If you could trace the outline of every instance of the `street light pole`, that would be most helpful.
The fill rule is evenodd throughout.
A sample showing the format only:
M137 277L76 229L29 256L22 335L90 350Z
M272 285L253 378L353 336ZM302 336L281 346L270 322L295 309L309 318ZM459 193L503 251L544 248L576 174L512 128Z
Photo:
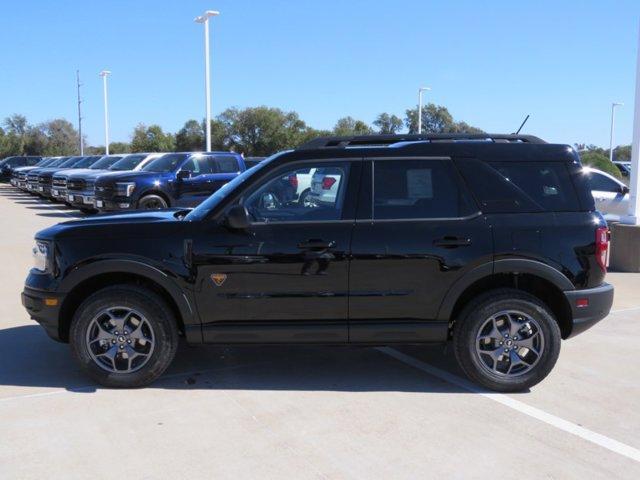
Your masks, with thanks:
M418 91L418 101L419 99L418 106L418 134L422 134L422 114L423 92L425 91L429 91L432 89L429 87L420 87Z
M616 102L612 102L611 113L610 139L610 146L609 159L612 163L613 161L613 145L614 135L615 115L615 107L618 106L622 106L625 104Z
M111 74L111 72L107 70L102 70L99 74L103 79L103 86L104 108L104 115L105 137L105 154L109 156L109 129L108 106L107 76Z
M220 15L218 11L208 10L204 12L204 14L195 18L194 22L204 24L205 59L205 83L206 121L205 129L206 133L206 151L211 151L211 103L210 80L210 64L209 41L209 18Z

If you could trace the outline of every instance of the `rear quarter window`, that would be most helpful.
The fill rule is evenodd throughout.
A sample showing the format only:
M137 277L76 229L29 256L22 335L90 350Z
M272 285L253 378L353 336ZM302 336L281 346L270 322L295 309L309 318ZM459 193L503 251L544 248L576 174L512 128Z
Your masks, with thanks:
M565 162L521 162L517 161L501 162L488 162L471 159L462 159L456 162L462 174L479 203L483 212L488 213L547 212L579 211L581 208Z

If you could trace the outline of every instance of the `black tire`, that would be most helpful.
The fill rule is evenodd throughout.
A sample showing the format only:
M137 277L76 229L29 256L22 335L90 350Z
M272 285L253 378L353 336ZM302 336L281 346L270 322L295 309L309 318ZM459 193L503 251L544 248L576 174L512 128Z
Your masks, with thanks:
M145 288L134 285L124 284L102 289L89 296L75 312L70 329L70 343L72 354L85 372L98 383L107 387L128 388L142 387L151 383L163 373L173 360L178 346L178 332L176 320L171 310L163 299L155 293ZM87 343L87 332L95 316L105 309L116 306L134 309L146 318L152 328L154 342L153 349L148 359L138 370L125 373L109 371L100 366L90 353Z
M307 201L308 203L308 197L311 192L310 188L308 188L301 192L301 193L298 200L298 204L304 206Z
M550 309L539 299L527 293L513 289L496 289L479 296L470 302L462 311L456 320L453 332L454 351L458 363L467 376L476 383L491 390L502 392L513 392L526 390L543 380L553 368L559 356L561 339L560 328ZM543 340L543 346L539 357L530 369L518 375L507 375L492 371L483 360L486 356L478 354L476 350L477 337L486 321L494 315L505 310L516 310L530 317L539 324Z
M97 213L97 210L90 208L81 208L83 207L79 208L80 212L81 212L88 215Z
M168 208L168 204L164 198L158 195L153 194L149 194L144 196L138 201L137 208L143 210L152 209L163 209Z

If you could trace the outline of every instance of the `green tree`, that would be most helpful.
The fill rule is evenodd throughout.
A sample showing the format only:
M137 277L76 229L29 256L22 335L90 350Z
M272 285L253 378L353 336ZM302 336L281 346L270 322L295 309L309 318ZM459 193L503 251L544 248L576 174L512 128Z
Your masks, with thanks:
M292 148L301 142L308 129L305 122L301 120L296 112L285 112L277 108L262 106L242 109L230 108L221 113L217 118L215 136L212 131L213 144L218 148L231 149L247 156L265 156L284 149Z
M4 131L6 130L0 128L0 158L4 158L8 156L17 155L23 153L23 149L20 138L13 133Z
M181 129L177 133L175 137L177 151L200 151L204 149L205 145L205 136L203 124L195 120L192 119L187 121Z
M402 119L395 115L386 113L380 113L376 119L372 124L378 128L378 134L395 134L399 132L403 127L403 123Z
M484 133L481 129L469 125L465 122L456 122L446 107L430 103L422 107L422 133ZM405 124L411 134L418 133L418 122L417 107L413 109L407 109L405 113Z
M129 143L125 142L112 142L109 144L109 148L110 154L116 154L129 153L131 150L131 146ZM102 152L104 153L104 147L100 147L102 148Z
M372 129L363 121L354 119L353 117L349 116L338 119L336 123L333 130L334 135L342 136L363 135L368 135L374 133Z
M77 131L70 122L64 119L55 119L43 123L38 126L38 138L41 134L45 136L44 150L38 153L50 156L56 156L77 154L79 149L79 136ZM30 130L28 134L30 144L32 133ZM34 145L39 142L33 142Z
M614 161L631 161L631 145L625 145L623 146L619 146L614 148L613 153L614 153L613 157ZM608 150L607 153L608 155Z
M579 152L582 164L598 169L610 174L619 179L622 178L620 171L609 159L603 152L593 149L591 150L584 150Z
M147 126L141 123L136 126L132 135L131 148L131 152L169 152L174 150L175 146L175 138L169 133L165 133L159 125L153 125Z
M21 155L25 154L25 147L27 140L27 134L30 128L27 120L25 116L18 114L13 114L5 119L3 123L6 137L5 140L7 146L10 150L12 155Z

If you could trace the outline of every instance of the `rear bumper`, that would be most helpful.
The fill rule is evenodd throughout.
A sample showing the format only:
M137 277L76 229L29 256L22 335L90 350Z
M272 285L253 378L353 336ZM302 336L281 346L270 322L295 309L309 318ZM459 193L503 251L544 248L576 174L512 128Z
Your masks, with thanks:
M608 315L612 306L614 294L614 289L613 285L605 283L596 288L571 291L565 291L564 294L568 301L572 311L572 330L569 337L572 337L587 330ZM587 306L581 307L577 306L578 300L586 300Z
M21 296L22 304L25 308L32 319L39 323L45 330L50 337L57 341L61 341L59 329L59 316L60 306L63 300L63 295L52 293L53 292L39 290L25 286ZM45 299L53 299L57 300L56 305L47 305Z

